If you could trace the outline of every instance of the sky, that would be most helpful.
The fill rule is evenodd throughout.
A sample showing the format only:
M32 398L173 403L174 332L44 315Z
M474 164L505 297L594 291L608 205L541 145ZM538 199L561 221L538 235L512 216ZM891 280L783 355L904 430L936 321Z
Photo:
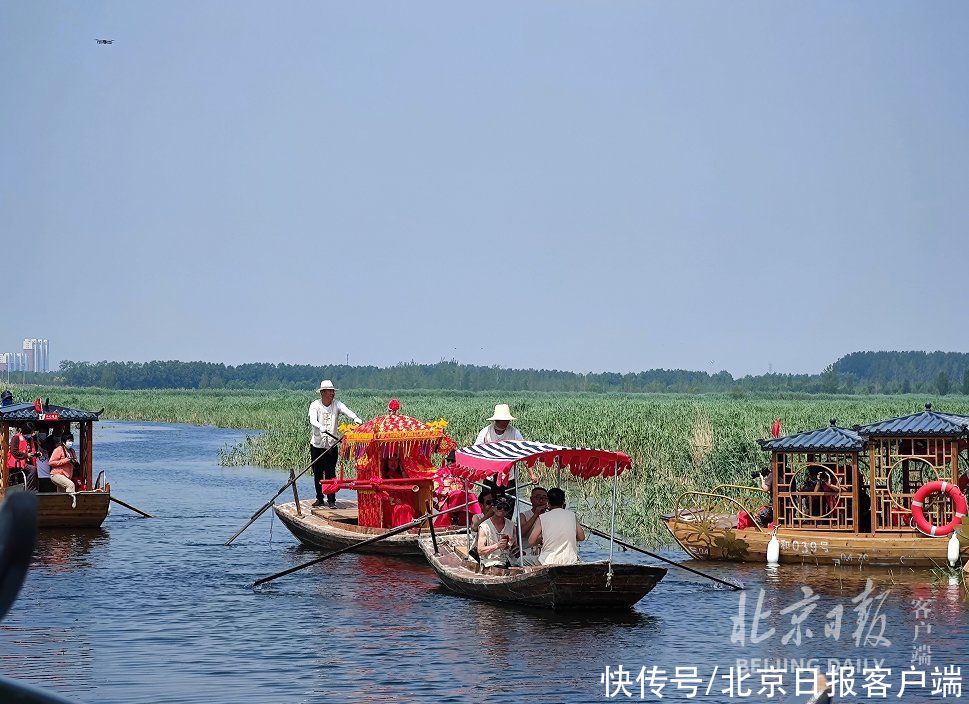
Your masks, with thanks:
M884 349L969 350L963 256L969 230L969 4L956 2L560 2L7 2L0 4L0 225L6 270L0 349L15 349L23 337L48 337L52 359L385 364L452 359L474 364L621 372L663 367L734 373L815 372L850 351Z

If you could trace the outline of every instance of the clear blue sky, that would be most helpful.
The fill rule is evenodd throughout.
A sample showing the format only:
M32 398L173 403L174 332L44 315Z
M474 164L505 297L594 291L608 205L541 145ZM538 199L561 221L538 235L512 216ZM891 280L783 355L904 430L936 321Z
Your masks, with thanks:
M464 362L593 371L676 367L729 372L816 371L845 352L862 349L969 349L965 253L969 221L969 4L956 2L513 2L488 4L399 2L20 2L0 4L0 222L6 267L0 349L14 348L23 336L50 337L52 359L192 360L386 363L454 357Z

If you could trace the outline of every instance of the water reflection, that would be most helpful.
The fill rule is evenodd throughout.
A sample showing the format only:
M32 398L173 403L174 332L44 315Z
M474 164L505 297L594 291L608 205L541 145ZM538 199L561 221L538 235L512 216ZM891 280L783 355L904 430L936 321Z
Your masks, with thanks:
M102 528L83 530L45 530L39 534L31 569L36 571L46 569L52 572L65 572L81 570L91 566L90 553L99 546L104 545L110 535Z

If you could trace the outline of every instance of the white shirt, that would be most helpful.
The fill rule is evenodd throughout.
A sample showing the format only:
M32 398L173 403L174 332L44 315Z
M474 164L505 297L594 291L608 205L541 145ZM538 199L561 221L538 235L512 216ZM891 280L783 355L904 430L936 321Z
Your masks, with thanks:
M523 551L525 555L539 556L541 551L541 544L530 546L528 542L531 532L535 530L536 524L533 522L531 530L526 533L524 529L524 524L530 520L534 514L534 510L530 509L520 513L520 520L522 524L522 541Z
M489 519L481 523L478 531L479 541L483 540L485 545L495 545L503 534L510 537L509 546L514 545L516 541L515 536L517 529L513 521L506 518L502 530L498 531L493 521ZM494 551L488 555L481 555L481 565L485 567L502 566L509 562L509 548Z
M575 515L572 511L562 508L553 508L540 515L539 519L542 529L542 548L540 553L539 560L542 565L568 565L575 564L579 561L577 547L577 520Z
M519 430L510 424L506 428L504 433L496 433L493 422L481 430L477 436L474 445L489 444L502 441L517 441L524 440ZM517 471L514 465L509 471L508 478L510 482L515 482L517 478Z
M339 418L341 414L350 418L356 423L362 423L361 419L350 409L341 402L335 400L328 406L324 405L321 400L317 399L310 404L308 414L310 423L312 427L310 443L317 448L327 449L336 443L334 439L326 435L324 431L336 436Z
M518 429L509 424L506 428L505 432L500 434L496 432L493 424L489 424L479 432L475 441L474 445L490 444L495 442L506 441L519 441L524 439Z

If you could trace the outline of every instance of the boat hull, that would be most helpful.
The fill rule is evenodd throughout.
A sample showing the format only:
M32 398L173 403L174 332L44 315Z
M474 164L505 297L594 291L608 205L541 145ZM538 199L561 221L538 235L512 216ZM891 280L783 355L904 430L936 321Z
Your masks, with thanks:
M864 565L896 567L926 567L947 565L947 538L932 538L913 531L898 531L890 533L858 534L829 531L795 530L779 528L777 532L781 563L842 565L857 566ZM768 531L751 528L740 530L722 525L716 520L685 520L672 516L664 516L663 520L672 537L692 557L702 560L766 563L767 548L771 535ZM961 548L963 561L969 556L969 546Z
M110 501L110 492L98 490L76 493L76 505L72 505L71 495L66 493L35 493L38 501L37 518L39 529L92 529L99 528L107 517Z
M275 515L299 541L308 547L329 551L340 550L385 533L384 529L357 526L357 501L339 501L335 509L323 508L313 508L310 500L299 502L303 516L297 515L295 502L274 506ZM418 544L419 533L408 531L367 545L353 551L363 553L402 556L418 556L422 554Z
M455 552L453 543L446 536L438 538L439 555L435 555L433 544L428 535L419 539L420 547L445 587L458 594L473 598L510 604L559 610L606 610L629 609L651 591L666 574L666 569L634 564L612 564L612 582L607 584L608 562L582 563L565 566L544 566L525 568L513 568L500 575L482 574L473 571L470 562Z

